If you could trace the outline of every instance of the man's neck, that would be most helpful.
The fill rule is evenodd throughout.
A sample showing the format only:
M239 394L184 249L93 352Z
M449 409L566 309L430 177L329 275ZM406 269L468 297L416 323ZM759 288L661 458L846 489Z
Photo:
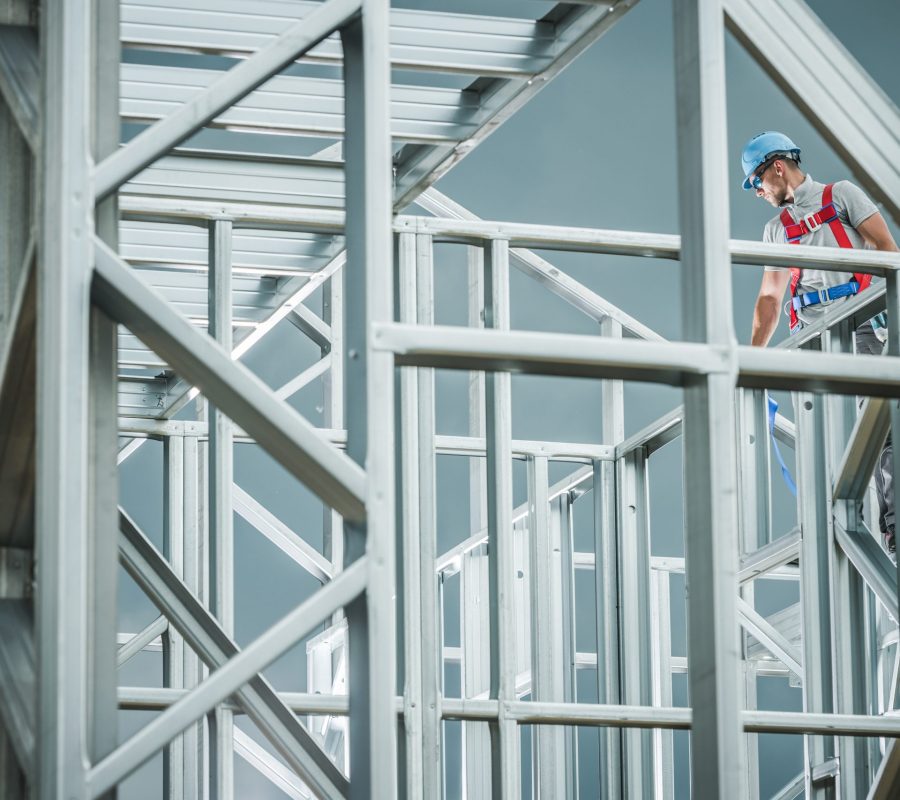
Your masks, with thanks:
M803 184L806 178L806 174L799 171L796 174L792 173L787 176L788 188L786 193L784 202L787 204L793 204L795 201L795 192L797 188Z

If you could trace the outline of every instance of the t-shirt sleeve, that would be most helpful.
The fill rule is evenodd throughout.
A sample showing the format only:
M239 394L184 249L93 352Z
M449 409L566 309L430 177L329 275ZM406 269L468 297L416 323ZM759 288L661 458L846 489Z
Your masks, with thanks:
M834 184L833 193L833 198L839 209L843 209L851 226L855 228L879 210L862 189L848 181L841 181Z
M770 221L764 228L762 241L765 243L785 243L777 237L775 221ZM778 272L789 271L790 268L765 265L764 271L769 272Z

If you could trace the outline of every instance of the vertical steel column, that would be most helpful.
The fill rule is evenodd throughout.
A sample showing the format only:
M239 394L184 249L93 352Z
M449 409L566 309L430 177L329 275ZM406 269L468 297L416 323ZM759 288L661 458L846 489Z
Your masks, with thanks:
M531 697L537 701L565 702L564 684L561 549L558 526L552 527L550 521L549 480L548 458L541 456L529 457L527 462L531 593ZM564 729L559 726L537 726L533 737L535 757L533 761L535 796L539 798L557 798L566 796L566 759Z
M461 571L461 602L463 613L463 680L464 696L474 696L489 684L489 659L477 644L489 638L489 631L476 600L479 593L466 590L466 582L473 578L471 569L467 572ZM488 727L485 723L465 722L463 726L463 737L466 797L472 800L491 797L490 737ZM484 328L484 248L470 245L467 250L468 284L468 326L475 328ZM469 459L470 534L474 534L487 528L486 478L486 460L480 457ZM485 372L473 371L469 373L469 436L485 437Z
M770 454L767 413L766 391L741 389L737 394L737 460L739 480L740 538L741 553L751 553L766 544L771 538ZM747 752L746 765L749 797L754 800L759 797L759 784L758 735L744 733ZM748 633L741 631L744 686L744 706L749 709L756 709L757 681L756 671L747 660ZM740 588L741 597L753 607L754 601L754 587L751 581Z
M118 743L117 669L118 499L117 447L118 443L118 325L99 309L92 308L90 314L89 394L90 398L89 449L91 487L89 501L89 539L88 592L89 760L95 763L113 751ZM92 103L92 153L95 164L118 149L120 138L119 103L119 0L92 0L92 64L93 80ZM113 194L96 207L96 234L114 249L118 247L118 202ZM116 791L105 793L104 798L115 798Z
M643 448L637 448L618 461L617 489L619 563L619 630L628 633L621 638L620 684L623 702L627 705L651 705L653 701L652 674L652 621L650 603L650 585L649 501L647 475L647 459ZM622 738L623 797L642 798L651 793L653 785L653 731L632 728L624 731Z
M184 438L180 436L167 436L164 442L164 554L178 577L185 578L184 501ZM185 800L185 734L169 743L163 754L163 786L165 800ZM163 638L163 686L178 689L185 687L185 663L186 649L183 636L170 624Z
M563 697L565 702L577 702L576 637L575 558L573 521L571 510L572 498L571 493L565 493L554 500L551 521L553 528L553 541L559 543L561 555L561 594ZM579 797L578 772L578 754L576 728L570 727L565 729L564 796L573 799Z
M183 527L183 564L185 584L201 599L207 594L204 585L204 560L205 552L201 511L200 472L200 444L196 436L183 437L183 489L182 493ZM184 764L183 782L185 798L205 798L207 793L206 766L208 759L208 740L204 721L200 720L184 731ZM190 689L197 685L207 671L192 648L183 647L183 665L184 687Z
M888 320L889 333L886 350L889 357L896 358L900 357L900 277L897 272L890 272L886 279L886 305ZM891 398L890 404L891 422L891 436L893 442L900 443L900 398ZM893 475L900 475L898 468L900 464L900 444L893 448ZM900 571L898 571L898 598L900 598Z
M208 481L210 606L226 633L234 635L234 541L232 496L233 474L233 422L209 402L207 406L209 433ZM229 353L233 348L232 321L232 221L225 219L217 219L210 222L208 240L208 300L209 334ZM234 756L234 729L232 712L221 705L210 716L210 787L212 800L231 800L233 796Z
M477 246L468 246L467 251L468 285L468 327L483 328L485 323L484 317L485 303L484 248ZM486 496L486 461L480 458L471 458L470 462L470 533L474 534L485 529L487 525ZM485 437L485 372L472 370L469 374L469 430L469 436L478 437Z
M801 572L801 600L804 678L803 685L804 712L829 713L833 711L833 682L831 630L830 559L833 546L829 460L826 435L825 398L806 393L796 393L795 398L797 425L797 465L798 513L802 537L800 560ZM834 755L834 741L832 737L805 736L806 797L826 798L835 796L833 782L813 784L812 771Z
M405 735L406 789L408 797L440 797L443 789L440 702L441 673L441 649L435 564L436 536L434 422L434 370L402 368L401 373L401 419L403 498L404 652L406 682L405 697ZM399 293L401 321L428 325L433 324L433 290L432 239L426 235L401 234L399 238Z
M734 439L734 373L715 373L687 383L684 392L685 406L684 429L686 574L688 590L688 651L690 696L692 709L691 754L692 791L699 797L746 798L745 745L740 719L742 689L736 608L738 547ZM682 238L682 315L685 339L733 348L735 342L731 305L728 199L723 11L720 0L675 0L674 8L680 226Z
M398 636L403 642L402 670L404 705L401 759L402 771L400 788L407 800L421 796L424 783L423 710L422 660L425 656L422 639L422 608L418 601L422 591L420 538L418 532L420 517L419 499L421 495L419 463L420 450L419 425L418 369L410 367L400 367L398 433L400 443L398 509L401 516L401 551L398 557L398 580L402 580L402 601L403 627ZM415 324L417 317L416 234L401 233L396 240L398 318L402 322Z
M343 404L344 400L344 340L343 291L344 271L340 270L332 276L323 292L323 320L330 327L331 336L328 352L330 356L330 365L323 377L323 394L324 424L326 428L342 430L344 426ZM324 552L331 562L335 573L341 569L343 564L343 525L341 516L333 509L326 507L323 510L324 521L323 540ZM343 617L343 609L339 609L332 617L335 623Z
M492 762L492 795L501 800L519 798L519 739L516 722L506 718L504 703L515 700L516 658L514 592L515 562L512 517L511 386L511 375L507 372L492 372L485 375L488 542L490 587L490 609L491 697L501 701L498 721L490 723ZM509 330L509 249L507 240L493 239L485 246L485 328Z
M443 660L436 571L437 543L435 429L435 382L433 369L419 368L417 372L418 415L417 423L419 485L418 520L421 627L422 748L423 780L422 796L437 799L443 794L441 697ZM416 272L417 322L421 325L434 325L433 244L431 236L419 234L416 238Z
M673 703L671 657L671 632L670 577L668 571L656 570L651 573L651 606L653 619L654 669L653 701L656 706L671 707ZM658 729L653 732L654 758L654 797L666 800L674 799L674 742L673 731Z
M897 272L890 272L886 279L886 306L888 321L888 328L887 355L892 358L900 358L900 277ZM890 409L892 448L893 457L892 472L893 476L900 476L900 398L892 397L889 404ZM900 603L900 570L897 570L897 596ZM895 694L897 683L895 683L890 696L895 702L891 705L896 705L897 698ZM898 663L900 663L900 642L898 644ZM900 671L895 680L900 683ZM894 487L894 496L896 500L896 481ZM877 512L873 510L871 517L875 517Z
M490 686L490 653L483 643L490 640L489 598L490 592L487 564L486 546L482 545L462 555L460 567L460 600L463 683L463 696L469 698L488 694ZM465 776L465 797L477 800L491 797L491 777L492 769L489 724L469 722L464 725L463 767ZM480 743L485 750L477 750Z
M93 468L88 445L89 422L92 412L89 390L89 296L93 254L93 203L90 178L91 20L90 3L62 0L41 5L42 118L41 156L39 161L40 213L37 340L36 523L37 596L36 600L38 713L36 737L36 797L46 800L81 800L86 797L86 755L94 749L86 714L94 711L95 694L89 692L89 643L88 589L94 533L88 521Z
M833 547L832 595L835 660L834 664L836 712L850 714L870 714L867 692L867 664L866 651L870 641L866 628L867 619L864 590L861 577L839 547ZM835 794L845 800L867 797L871 775L867 740L861 737L839 737L837 742L840 770L839 774L840 788ZM863 532L858 535L869 535Z
M621 703L619 615L619 577L618 570L619 546L617 478L617 464L611 461L594 461L593 469L594 533L598 703ZM617 728L599 728L600 796L606 800L617 800L622 794L622 730ZM602 442L614 446L625 439L624 406L624 382L616 380L605 380L601 382L602 421ZM622 338L622 325L607 317L601 323L601 335L614 338Z
M864 582L841 548L835 545L832 537L830 541L831 561L831 605L834 652L834 688L835 710L839 713L869 713L867 655L870 639L868 629ZM838 792L844 800L867 796L870 779L869 743L862 737L839 737L836 743L840 767ZM850 396L831 396L827 398L828 420L826 432L830 466L839 463L853 428L857 414L856 399ZM853 320L846 320L823 335L823 343L828 350L834 352L853 353ZM833 516L846 530L866 535L859 516L857 501L838 500L834 503ZM833 485L833 475L829 469L828 485Z
M771 540L771 524L770 459L766 393L762 390L740 389L737 395L738 410L737 459L741 490L739 497L741 542L741 552L748 553L761 547Z
M395 522L394 517L394 374L392 354L373 350L370 332L371 323L393 321L391 154L389 95L390 79L388 4L385 0L363 0L362 16L343 29L345 93L345 164L347 220L347 263L345 267L347 360L346 371L348 454L367 469L367 524L346 527L345 564L367 554L369 574L366 593L347 608L349 649L351 796L358 798L393 798L397 796L396 729L396 667L394 589Z

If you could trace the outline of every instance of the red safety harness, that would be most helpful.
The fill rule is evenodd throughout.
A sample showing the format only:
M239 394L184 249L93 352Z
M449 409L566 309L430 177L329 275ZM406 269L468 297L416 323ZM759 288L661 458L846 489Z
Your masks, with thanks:
M822 198L822 206L819 211L809 215L796 223L787 208L782 210L780 217L785 233L786 240L792 244L799 244L802 237L824 225L828 224L840 248L854 249L852 244L834 206L832 195L833 184L829 184L824 187ZM799 323L793 299L797 294L802 272L801 268L791 268L791 278L790 328L793 332ZM871 275L860 273L854 273L854 279L859 285L857 293L862 291L871 283Z

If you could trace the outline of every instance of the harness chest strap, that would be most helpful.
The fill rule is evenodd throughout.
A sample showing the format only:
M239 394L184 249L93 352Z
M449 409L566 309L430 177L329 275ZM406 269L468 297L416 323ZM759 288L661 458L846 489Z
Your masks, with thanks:
M854 248L839 217L832 198L833 184L829 184L824 187L822 198L822 206L819 211L795 222L788 209L783 209L780 216L787 241L792 244L798 244L803 236L827 223L839 246L846 249ZM791 277L790 288L792 300L790 307L790 327L793 331L799 323L793 300L796 295L802 272L801 268L791 268ZM854 278L858 285L858 292L863 290L871 283L871 275L860 273L854 273Z

